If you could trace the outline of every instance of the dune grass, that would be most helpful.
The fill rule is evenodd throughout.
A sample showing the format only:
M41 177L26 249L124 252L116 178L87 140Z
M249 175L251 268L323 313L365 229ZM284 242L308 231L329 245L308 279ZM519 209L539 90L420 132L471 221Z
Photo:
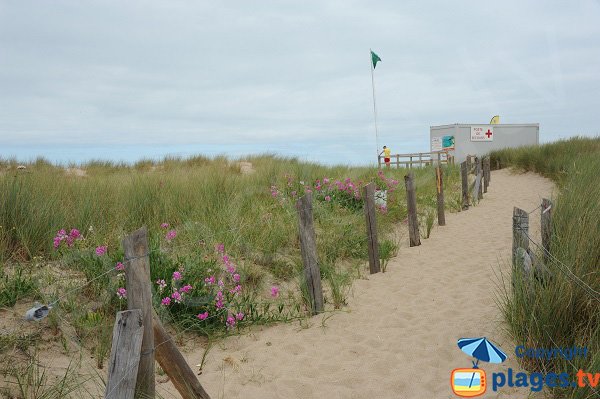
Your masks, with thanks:
M517 342L531 348L588 347L589 355L584 358L578 357L571 360L531 361L523 364L528 370L547 372L569 372L573 377L579 369L592 373L600 371L600 165L600 139L575 138L540 146L498 151L491 154L493 166L498 161L502 167L510 166L523 171L532 171L548 177L557 183L560 193L554 200L552 221L551 260L545 264L552 275L548 278L536 280L527 285L522 278L518 278L515 287L511 289L509 280L502 299L502 308L511 331ZM600 385L593 390L589 388L557 388L552 392L557 397L585 398L600 396Z

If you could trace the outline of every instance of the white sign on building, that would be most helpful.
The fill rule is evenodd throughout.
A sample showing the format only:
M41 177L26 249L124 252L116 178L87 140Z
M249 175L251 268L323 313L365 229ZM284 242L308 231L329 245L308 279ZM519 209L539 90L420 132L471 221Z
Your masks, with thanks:
M472 125L471 128L471 141L493 141L493 126L487 125Z
M443 146L442 145L442 137L432 137L431 140L431 151L434 152L438 151L442 151Z

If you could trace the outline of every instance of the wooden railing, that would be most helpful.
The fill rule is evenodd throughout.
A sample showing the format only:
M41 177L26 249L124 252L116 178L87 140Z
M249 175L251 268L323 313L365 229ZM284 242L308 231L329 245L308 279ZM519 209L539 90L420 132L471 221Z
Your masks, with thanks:
M436 152L415 153L403 154L395 154L390 156L390 166L394 165L397 168L404 167L409 169L416 165L419 167L437 164L454 164L454 156L452 152L448 151L438 151ZM380 169L384 164L384 156L379 155L378 158L378 165Z

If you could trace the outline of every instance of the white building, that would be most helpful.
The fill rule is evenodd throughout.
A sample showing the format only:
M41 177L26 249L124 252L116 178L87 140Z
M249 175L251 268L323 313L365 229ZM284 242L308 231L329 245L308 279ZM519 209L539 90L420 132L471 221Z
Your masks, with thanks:
M494 150L539 144L539 123L533 124L456 124L436 126L430 126L430 151L439 151L445 149L454 149L455 162L459 163L465 160L467 155L472 155L483 156Z

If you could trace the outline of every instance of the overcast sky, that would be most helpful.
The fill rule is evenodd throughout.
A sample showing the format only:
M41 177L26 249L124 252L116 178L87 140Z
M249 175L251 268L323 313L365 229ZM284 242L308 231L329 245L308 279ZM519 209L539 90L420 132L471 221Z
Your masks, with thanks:
M429 125L456 123L486 123L498 113L503 123L540 123L540 136L543 141L580 134L597 136L600 99L600 1L457 1L236 1L46 1L0 0L0 157L16 156L24 160L39 154L56 161L82 161L89 158L134 159L149 156L225 153L235 157L248 153L271 152L324 162L359 163L374 162L375 147L369 47L383 59L375 71L380 143L389 145L394 152L429 151Z

